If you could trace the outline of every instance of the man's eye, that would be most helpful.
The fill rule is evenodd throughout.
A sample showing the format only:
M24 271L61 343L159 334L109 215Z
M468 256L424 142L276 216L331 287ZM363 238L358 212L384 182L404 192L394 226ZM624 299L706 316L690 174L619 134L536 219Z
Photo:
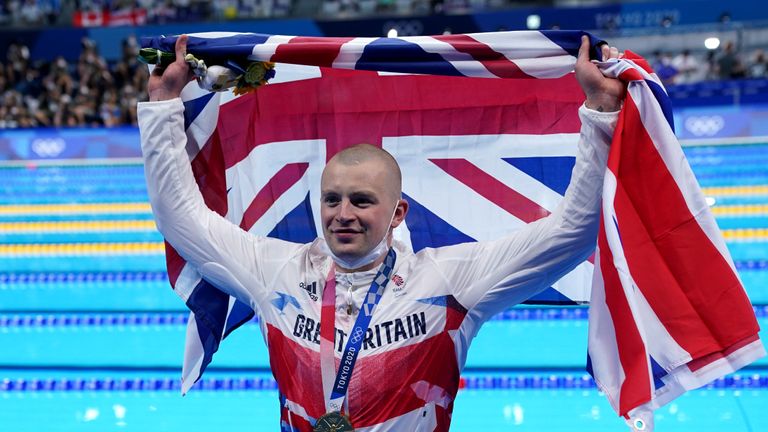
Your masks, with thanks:
M324 198L324 204L328 205L329 206L337 205L339 202L339 201L338 197L329 196Z
M352 200L352 204L358 207L365 207L370 206L373 202L369 199L365 198L359 198L361 199L356 199Z

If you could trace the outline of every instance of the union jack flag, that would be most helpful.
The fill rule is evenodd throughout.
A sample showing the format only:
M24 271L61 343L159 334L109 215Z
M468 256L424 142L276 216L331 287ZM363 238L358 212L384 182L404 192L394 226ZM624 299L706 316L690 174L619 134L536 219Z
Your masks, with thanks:
M395 234L415 249L497 238L553 211L568 186L580 125L576 110L585 99L572 74L582 31L522 32L395 38L319 38L222 33L191 34L187 50L200 57L226 63L228 59L279 62L276 75L271 84L245 96L205 92L193 85L183 91L190 161L207 205L245 230L296 242L310 242L321 233L319 221L319 176L326 161L343 147L365 142L383 147L397 159L403 170L403 193L412 206L405 223ZM629 95L620 118L607 171L602 225L596 262L589 259L533 301L548 303L587 302L591 294L589 368L619 414L652 423L645 411L746 364L764 354L753 313L716 226L674 138L665 90L641 58L600 64L605 74L628 81ZM167 245L168 272L173 286L191 309L183 374L185 392L201 375L223 338L254 315L250 308L210 286ZM671 237L662 251L639 247L645 227L653 227L651 244L675 221L688 221L689 230ZM708 329L718 334L702 342L688 343L689 336L675 324L677 305L693 303L683 318L704 337ZM724 293L729 309L690 302L690 287L709 280L700 295ZM665 199L675 200L674 219L650 210L650 195L663 192ZM176 37L144 39L143 45L172 52ZM692 242L712 246L691 258L679 252ZM691 272L691 262L702 269L712 263L711 271L685 280L679 274ZM642 201L642 211L635 214L622 193L633 188L632 200ZM655 165L622 155L642 150ZM723 311L742 318L720 321Z

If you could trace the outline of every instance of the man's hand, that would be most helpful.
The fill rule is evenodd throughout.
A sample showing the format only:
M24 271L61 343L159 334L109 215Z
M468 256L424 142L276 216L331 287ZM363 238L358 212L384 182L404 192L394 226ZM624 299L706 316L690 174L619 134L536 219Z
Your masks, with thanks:
M586 100L585 104L588 108L599 111L618 111L621 107L622 101L626 92L625 84L617 79L605 77L595 64L590 61L589 53L590 47L590 42L588 36L582 36L582 42L575 67L576 77L586 96ZM617 48L604 45L602 47L603 60L619 57L619 52Z
M165 68L155 67L149 79L148 86L149 97L150 101L160 101L173 99L179 97L182 90L187 83L192 80L194 76L189 66L185 61L186 50L188 37L187 35L181 35L177 40L175 46L175 53L176 57L175 62Z

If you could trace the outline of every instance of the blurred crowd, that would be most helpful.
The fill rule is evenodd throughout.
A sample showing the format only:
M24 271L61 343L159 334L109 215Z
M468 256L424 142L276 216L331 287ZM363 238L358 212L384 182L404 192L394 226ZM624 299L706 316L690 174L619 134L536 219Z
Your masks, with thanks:
M7 25L15 25L15 26L51 24L57 22L57 17L62 11L62 7L61 0L7 0L0 3L0 23Z
M137 60L138 47L135 38L131 37L122 42L122 59L109 63L101 56L95 43L87 38L82 41L82 51L75 65L60 57L50 62L31 59L28 47L19 43L10 43L4 59L0 64L0 128L95 126L108 127L136 124L136 103L147 98L148 69ZM749 53L738 52L733 43L727 42L718 50L709 51L706 55L694 54L686 50L676 55L660 52L653 53L651 65L666 85L687 84L708 80L727 80L747 78L768 78L768 59L764 50L760 49Z
M31 58L29 48L20 42L9 43L4 58L0 52L0 128L89 126L108 127L136 124L136 106L138 101L147 99L147 68L137 60L138 46L135 38L131 37L123 41L121 58L108 62L101 56L95 43L87 38L82 41L82 49L76 62L59 57L50 61ZM147 22L218 18L232 19L244 16L272 16L290 13L292 5L301 3L290 0L219 0L10 0L0 2L0 23L41 25L56 22L68 7L76 13L97 13L145 8ZM679 53L662 52L644 53L665 85L689 84L709 80L768 79L768 59L763 49L746 52L739 51L734 42L726 42L717 49L693 53L687 50ZM442 13L503 5L507 0L315 0L321 9L321 15L339 17L377 13Z
M400 15L456 14L489 9L496 9L509 6L510 2L506 0L322 0L318 15L325 17L347 17L364 16L382 13Z
M146 87L148 79L147 67L137 60L138 47L135 38L129 38L123 41L122 58L113 64L109 64L99 54L97 46L89 39L82 40L82 51L76 64L71 64L61 56L50 62L30 59L29 48L21 43L13 43L9 45L4 61L0 63L0 128L55 127L88 126L110 127L136 124L136 106L138 101L147 99Z
M659 51L653 53L651 65L659 77L666 85L687 84L709 80L728 80L750 78L768 78L768 57L763 49L757 49L751 52L743 53L738 50L733 42L726 42L720 49L707 51L704 55L693 54L687 49L675 55Z
M278 17L303 14L328 18L349 18L383 13L398 15L423 15L437 13L453 14L506 7L511 4L510 0L217 0L8 0L0 3L0 23L22 26L38 26L55 24L83 26L108 24L110 16L121 24L143 24ZM536 3L534 0L517 0L516 4Z
M7 0L0 3L0 24L20 26L69 25L81 26L110 25L161 24L175 22L181 22L274 17L291 15L294 0L107 0Z

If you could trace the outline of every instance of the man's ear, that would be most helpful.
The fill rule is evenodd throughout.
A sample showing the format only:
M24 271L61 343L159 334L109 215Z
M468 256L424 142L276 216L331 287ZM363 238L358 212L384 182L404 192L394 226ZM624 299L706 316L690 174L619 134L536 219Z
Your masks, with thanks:
M399 199L393 220L392 225L393 228L398 226L404 221L407 214L409 208L409 204L407 200L403 198Z

